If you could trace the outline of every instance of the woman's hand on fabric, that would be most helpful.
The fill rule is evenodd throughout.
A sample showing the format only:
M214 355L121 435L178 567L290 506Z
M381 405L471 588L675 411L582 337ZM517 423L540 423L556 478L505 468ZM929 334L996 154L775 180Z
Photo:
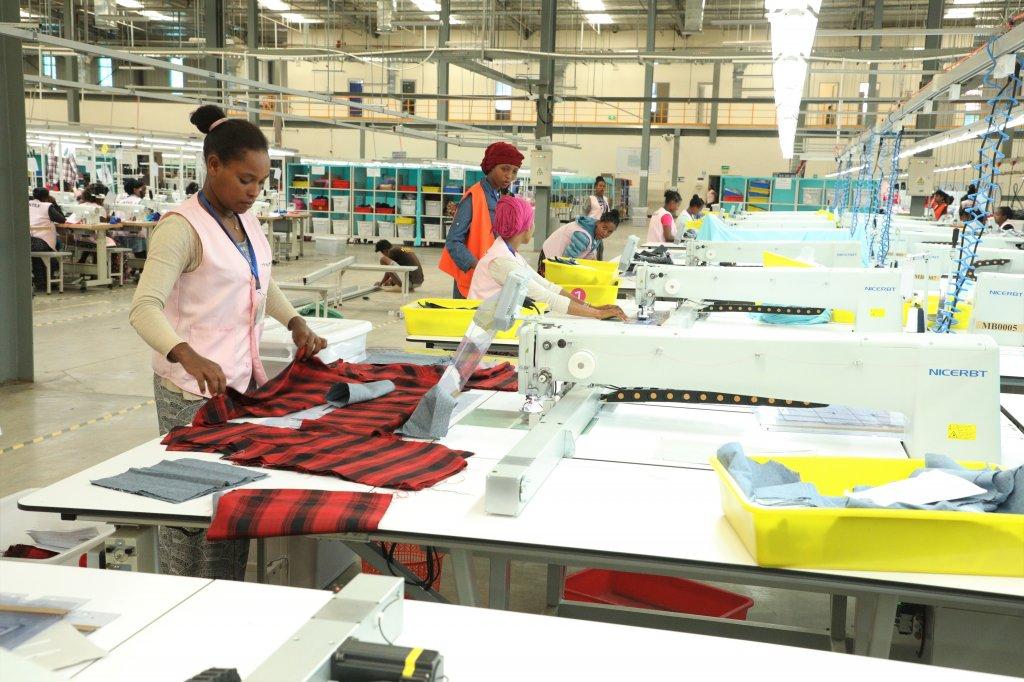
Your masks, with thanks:
M196 380L200 392L214 396L223 394L227 387L226 377L221 367L216 363L199 354L187 343L183 342L174 347L168 355L169 360L180 363L186 372Z
M594 309L596 319L616 319L624 322L628 320L628 318L621 308L615 305L609 305L600 307Z
M314 356L326 347L327 341L315 333L311 330L304 319L300 316L296 316L288 323L288 328L292 333L292 337L297 349L296 359L302 359L309 358Z

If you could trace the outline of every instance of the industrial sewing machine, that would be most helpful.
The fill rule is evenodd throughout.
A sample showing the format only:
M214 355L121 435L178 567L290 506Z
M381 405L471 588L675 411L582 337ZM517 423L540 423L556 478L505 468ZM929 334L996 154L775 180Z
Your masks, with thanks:
M774 406L811 406L833 404L898 412L905 416L904 446L911 457L922 457L927 453L943 453L958 458L1000 462L999 387L999 351L993 339L978 335L866 334L843 335L809 330L737 330L696 326L689 328L638 325L587 320L549 318L526 321L519 332L519 386L526 399L525 410L535 422L528 434L487 474L485 508L488 513L517 516L563 457L572 457L577 437L600 412L604 401L658 402Z
M711 312L768 312L806 314L819 314L825 307L856 311L855 331L899 332L903 321L900 271L891 269L837 268L743 268L712 266L698 268L672 265L638 264L635 269L636 279L635 300L638 307L638 320L651 319L656 301L663 300L704 302L723 301L731 302L720 306L711 304ZM765 305L757 306L753 296Z
M862 267L862 245L856 241L830 241L826 242L790 241L759 242L755 241L720 241L712 242L697 240L685 241L687 266L732 264L739 265L762 265L764 252L769 252L790 258L813 262L824 267L842 267L857 268Z
M390 644L401 634L403 621L404 584L400 578L362 574L355 577L283 645L269 656L246 680L250 682L278 682L283 679L301 682L315 682L359 680L438 682L444 678L442 658L438 652L397 646Z
M1024 274L1001 274L984 271L978 273L974 291L973 310L970 325L970 332L991 336L1000 346L1024 346Z

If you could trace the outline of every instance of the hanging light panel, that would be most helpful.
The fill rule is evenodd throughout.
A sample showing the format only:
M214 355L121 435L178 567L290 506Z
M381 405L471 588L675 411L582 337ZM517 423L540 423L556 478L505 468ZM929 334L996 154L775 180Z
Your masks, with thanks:
M793 156L797 123L807 71L807 66L814 40L821 0L765 0L765 11L770 27L773 67L773 87L780 144L783 158L790 160Z

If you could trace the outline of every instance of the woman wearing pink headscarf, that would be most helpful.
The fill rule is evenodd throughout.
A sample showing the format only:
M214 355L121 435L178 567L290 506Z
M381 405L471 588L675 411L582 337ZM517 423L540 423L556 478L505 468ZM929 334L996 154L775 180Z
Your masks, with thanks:
M469 291L469 299L484 300L498 293L511 272L520 270L529 274L528 297L547 305L552 312L601 319L613 318L625 321L627 317L617 305L594 307L574 298L561 287L546 280L534 271L519 252L521 245L530 241L533 234L533 207L523 199L509 194L501 197L496 206L492 229L496 239L488 250L479 261L474 272Z

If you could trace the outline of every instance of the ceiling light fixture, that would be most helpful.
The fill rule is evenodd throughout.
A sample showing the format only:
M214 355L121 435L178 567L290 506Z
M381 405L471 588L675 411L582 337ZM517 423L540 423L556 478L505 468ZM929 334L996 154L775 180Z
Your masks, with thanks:
M793 159L797 123L807 72L807 66L815 37L821 0L765 0L766 17L770 25L773 65L772 72L777 124L782 155L784 159Z
M139 9L143 8L143 3L138 0L117 0L116 4L121 7L129 9Z
M319 19L306 18L302 13L291 13L287 12L280 15L283 20L290 23L301 24L316 24L323 22Z
M947 9L944 15L944 19L967 19L974 18L976 10L971 8L957 7L952 7L954 8Z
M603 0L575 0L575 3L580 11L587 13L600 13L605 12L606 9Z
M176 21L173 17L154 10L141 10L137 13L153 21Z
M602 25L609 25L614 23L614 21L610 15L606 13L593 13L591 14L586 14L585 17L588 23L595 26Z
M265 9L270 11L285 12L290 11L291 7L288 3L281 0L258 0L258 4Z

